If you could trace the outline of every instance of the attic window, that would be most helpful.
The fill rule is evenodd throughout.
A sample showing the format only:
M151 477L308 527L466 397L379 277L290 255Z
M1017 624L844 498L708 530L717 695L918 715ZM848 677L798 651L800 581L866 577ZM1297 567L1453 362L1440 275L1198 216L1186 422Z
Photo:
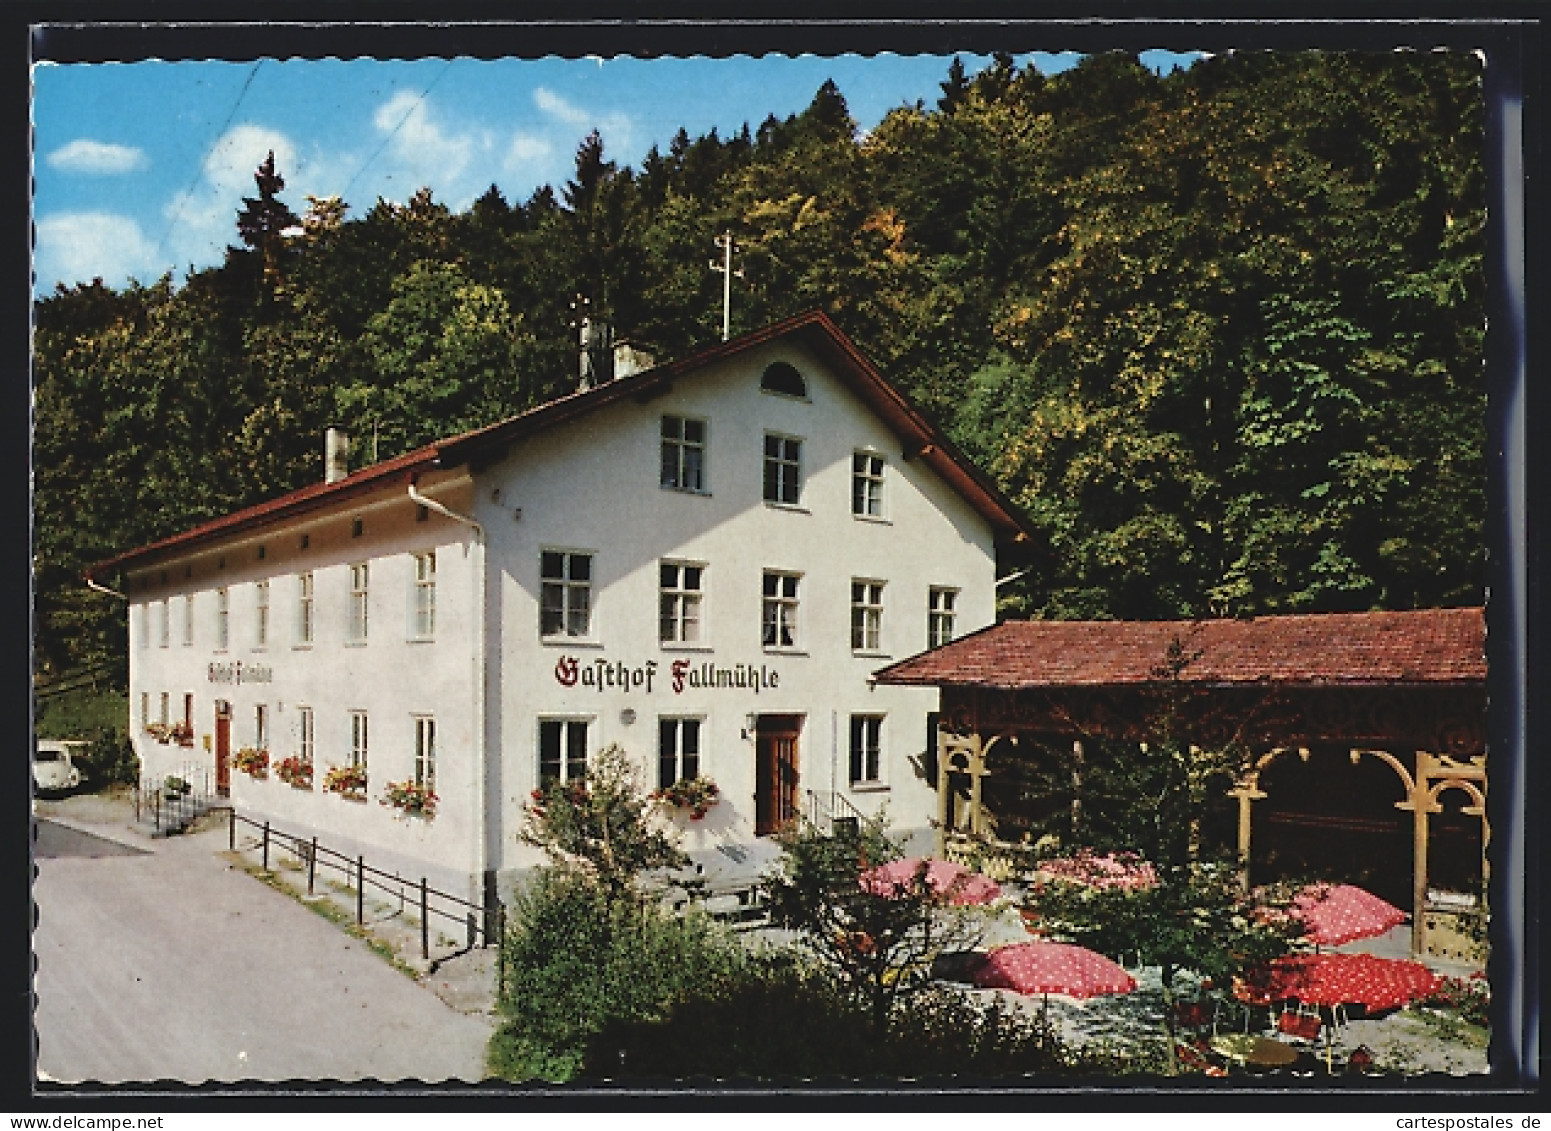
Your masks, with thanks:
M352 522L352 537L360 537L363 532L363 520L359 518L355 518Z
M424 522L428 520L428 508L422 504L417 507L415 522Z
M300 537L300 548L305 550L309 547L310 539L310 534L302 534Z
M257 557L260 561L264 559L266 555L266 547L264 544L260 544L257 548Z
M804 378L795 367L783 360L771 364L763 371L760 390L793 397L806 399L808 394Z

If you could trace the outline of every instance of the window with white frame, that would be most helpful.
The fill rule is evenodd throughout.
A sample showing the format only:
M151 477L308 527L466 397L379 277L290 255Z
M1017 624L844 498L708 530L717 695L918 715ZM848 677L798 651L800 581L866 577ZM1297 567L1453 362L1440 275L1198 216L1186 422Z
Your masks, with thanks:
M254 720L254 748L266 751L269 747L269 718L267 705L258 703L255 707Z
M222 587L216 591L216 650L226 650L229 644L230 606L228 588Z
M314 716L313 709L308 706L298 707L298 757L304 765L309 767L313 766L314 746Z
M158 604L158 641L160 647L167 648L170 644L170 604L168 598L163 598Z
M661 466L660 483L663 488L697 493L705 491L706 423L701 420L664 414L661 425Z
M933 648L950 642L954 637L957 589L944 587L930 587L929 592L928 625L928 647Z
M365 711L350 711L351 731L350 764L363 771L367 770L369 749L368 716Z
M184 646L192 646L194 642L194 598L192 594L187 594L183 596L182 607L182 642Z
M194 710L194 694L190 692L184 694L183 703L183 724L187 727L192 727L192 723Z
M762 639L766 648L795 648L798 641L798 615L800 575L766 570L763 574L762 621Z
M414 716L415 741L414 780L415 784L434 793L436 784L436 765L435 720L430 716Z
M140 721L142 729L148 727L152 721L150 710L150 699L149 692L140 692Z
M348 640L357 643L366 642L368 635L369 587L369 567L367 563L358 563L350 566L350 580Z
M852 785L880 784L881 780L881 732L884 716L872 715L851 715L850 720L849 765L849 777Z
M433 638L435 633L436 597L436 552L432 550L413 555L413 578L411 620L411 636L416 639L428 640Z
M309 571L297 575L296 638L297 644L310 645L314 638L314 574Z
M269 627L270 585L269 580L261 580L256 583L255 596L254 647L258 649L267 648Z
M170 724L170 693L163 690L160 694L159 709L159 722L164 728Z
M586 720L564 719L542 719L539 725L539 784L543 787L554 781L580 781L585 777L587 762L588 724Z
M883 614L883 597L884 583L880 581L860 579L853 579L851 586L851 639L853 651L876 652L881 649L881 630Z
M680 781L691 780L700 774L700 761L702 720L698 718L660 718L659 723L659 761L658 786L665 789Z
M770 433L764 435L763 498L767 502L796 506L800 503L801 485L801 439Z
M876 453L865 451L853 452L853 485L852 500L853 514L860 517L883 518L884 457Z
M552 550L541 552L541 635L546 636L586 637L590 634L591 574L592 555L588 553Z
M661 562L660 567L660 641L664 643L699 643L702 638L702 619L701 614L705 568L700 564L670 562Z
M149 604L143 604L137 609L138 631L138 642L141 649L149 648L150 642L150 620L151 612Z

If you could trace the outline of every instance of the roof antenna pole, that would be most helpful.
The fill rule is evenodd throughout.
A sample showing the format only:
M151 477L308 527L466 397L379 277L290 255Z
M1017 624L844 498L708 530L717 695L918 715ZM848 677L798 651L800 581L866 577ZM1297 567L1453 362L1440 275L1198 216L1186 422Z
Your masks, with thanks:
M710 265L712 270L719 272L723 275L723 301L722 340L727 341L730 336L730 286L732 277L744 278L744 274L741 269L734 271L732 267L732 259L735 249L735 242L730 231L726 231L715 239L715 244L723 253L722 263L711 260Z

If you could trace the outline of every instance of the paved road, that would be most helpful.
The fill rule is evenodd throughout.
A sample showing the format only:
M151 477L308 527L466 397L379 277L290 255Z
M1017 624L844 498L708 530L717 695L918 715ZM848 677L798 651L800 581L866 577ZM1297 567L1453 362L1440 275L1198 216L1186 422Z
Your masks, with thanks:
M38 1067L43 1078L69 1082L359 1080L479 1080L491 1023L458 1012L307 908L229 866L218 854L225 845L224 830L146 842L127 830L102 828L100 838L41 823L34 897L39 909L35 934ZM149 850L124 852L114 842Z

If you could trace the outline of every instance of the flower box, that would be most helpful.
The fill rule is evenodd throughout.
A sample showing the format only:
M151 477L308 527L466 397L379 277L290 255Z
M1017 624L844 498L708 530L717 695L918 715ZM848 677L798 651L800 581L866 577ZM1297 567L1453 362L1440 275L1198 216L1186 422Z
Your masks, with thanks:
M313 789L313 766L310 760L304 760L299 756L293 755L281 761L275 767L277 776L284 782L297 789L309 790Z
M687 814L690 820L702 820L719 799L719 787L709 778L701 776L688 779L683 779L653 792L650 796L652 800Z
M356 765L332 766L324 777L323 790L354 800L364 800L369 778L365 767Z
M267 749L244 747L236 751L233 761L237 769L247 774L252 778L261 780L267 778L270 760Z
M436 793L428 787L412 780L408 780L401 782L388 782L380 804L398 809L407 816L416 816L428 820L434 817L438 800Z

